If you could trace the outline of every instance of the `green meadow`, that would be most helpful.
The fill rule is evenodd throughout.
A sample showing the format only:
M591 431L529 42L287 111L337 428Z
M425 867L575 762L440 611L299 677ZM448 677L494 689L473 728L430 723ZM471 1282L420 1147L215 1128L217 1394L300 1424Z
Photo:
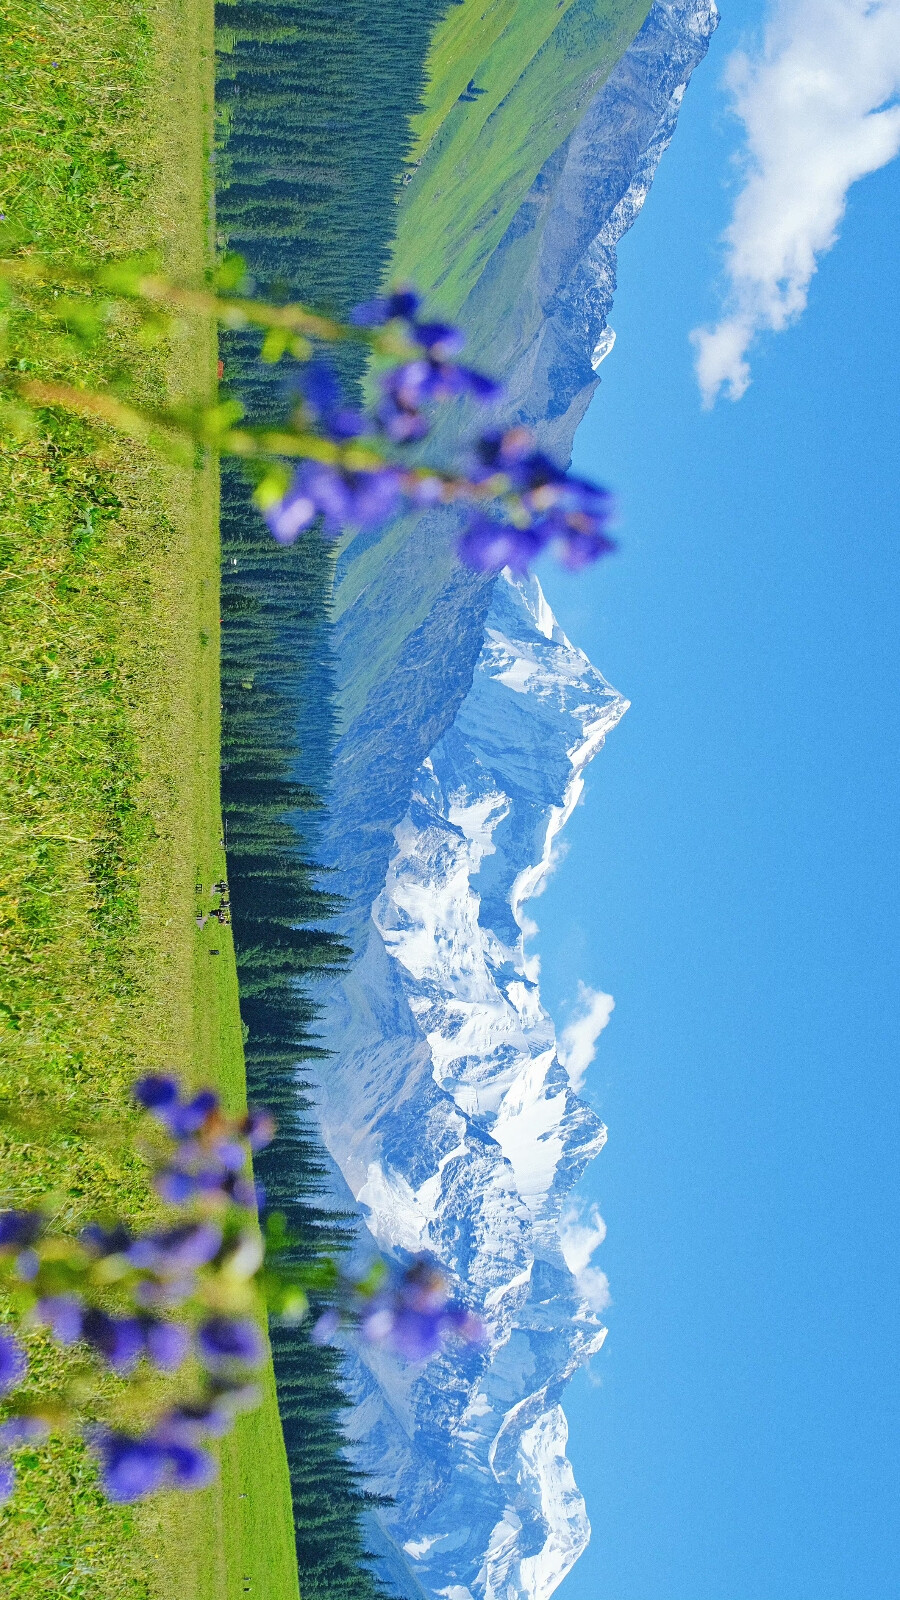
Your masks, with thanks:
M98 1212L146 1222L155 1212L144 1163L134 1148L129 1086L139 1071L175 1069L189 1082L218 1085L233 1110L244 1101L244 1065L231 930L195 920L225 868L219 796L219 587L218 474L212 462L174 465L100 427L47 411L32 434L0 438L0 1061L3 1206L50 1198L57 1220L75 1226ZM0 212L51 260L152 250L172 277L200 285L209 273L213 239L211 175L213 73L211 8L199 1L0 0ZM0 1514L0 1586L6 1598L227 1600L246 1593L296 1600L298 1588L286 1460L270 1369L263 1403L222 1446L219 1481L198 1495L161 1495L139 1507L114 1507L100 1494L91 1458L77 1439L62 1437L18 1456L19 1488ZM203 321L185 321L149 347L124 315L94 348L59 337L46 290L11 313L8 356L19 370L99 387L124 375L144 400L211 396L215 385L216 331ZM72 1361L36 1333L30 1339L32 1393L47 1398L78 1382ZM110 1378L105 1399L124 1418L125 1399Z
M432 293L445 314L457 314L544 163L571 133L584 109L640 28L648 10L648 0L489 0L467 0L450 6L430 45L425 109L412 121L415 140L408 183L402 199L394 258L398 275Z

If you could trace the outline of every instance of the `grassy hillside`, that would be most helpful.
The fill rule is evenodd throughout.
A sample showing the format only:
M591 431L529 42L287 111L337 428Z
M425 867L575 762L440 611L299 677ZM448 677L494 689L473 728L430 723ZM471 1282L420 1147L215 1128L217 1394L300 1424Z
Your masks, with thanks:
M432 291L444 312L457 314L542 166L574 128L584 108L636 34L649 9L648 0L490 0L467 0L451 6L433 41L428 63L429 79L425 109L414 121L414 166L401 205L395 252L396 274Z
M449 7L431 42L424 110L412 121L416 145L400 201L392 270L394 281L410 281L429 294L429 303L468 327L467 301L544 165L571 134L585 108L640 29L649 7L646 0L464 0ZM448 528L440 530L434 518L395 521L380 537L353 540L339 563L334 609L342 662L341 705L345 726L366 715L370 698L398 666L414 630L426 625L438 596L459 582ZM468 352L491 372L511 354L493 349L491 321L483 308ZM457 422L441 424L445 447L452 444Z
M226 928L214 940L195 926L198 899L224 871L218 779L218 478L209 463L192 470L162 464L134 444L49 412L33 438L0 440L0 718L0 1125L3 1205L27 1202L52 1191L60 1217L74 1224L102 1207L138 1220L153 1211L144 1165L132 1152L128 1086L139 1070L175 1068L190 1080L218 1082L234 1107L244 1098L244 1075L234 959ZM170 273L201 282L210 261L211 14L203 1L0 0L0 210L48 255L158 248ZM98 1492L92 1462L78 1442L59 1440L20 1457L20 1487L0 1516L0 1588L12 1600L58 1595L89 1600L226 1600L249 1592L289 1600L298 1596L283 1442L269 1373L266 1403L224 1447L220 1482L199 1496L167 1496L134 1509L111 1506ZM125 369L146 397L208 394L215 382L215 330L186 322L167 343L144 349L125 320L104 349L68 352L55 343L45 302L37 295L9 329L17 365L36 373L65 366L74 380L99 385ZM35 1388L51 1391L66 1381L66 1362L36 1335L32 1338Z

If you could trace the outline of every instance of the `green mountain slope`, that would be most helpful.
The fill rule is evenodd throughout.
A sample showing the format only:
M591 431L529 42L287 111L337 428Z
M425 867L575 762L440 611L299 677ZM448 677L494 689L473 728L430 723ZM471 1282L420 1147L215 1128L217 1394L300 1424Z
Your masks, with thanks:
M644 0L487 0L467 0L452 6L435 35L429 58L429 80L425 109L414 121L414 165L401 205L395 253L396 274L432 292L444 313L458 312L544 163L572 131L585 107L637 33L650 7Z
M394 281L409 281L427 294L430 308L458 318L469 335L469 357L502 378L507 375L543 312L531 305L523 321L517 314L515 272L492 273L497 249L552 156L564 146L587 107L638 33L650 6L646 0L465 0L452 6L436 30L430 50L424 110L412 120L415 139L411 166L400 204L392 267ZM343 727L372 715L386 678L402 667L407 641L427 621L439 597L453 592L465 611L485 581L472 574L461 576L453 549L451 520L440 513L400 519L378 534L349 541L338 563L333 613L337 628ZM448 455L462 430L470 431L480 420L468 406L442 421L436 437L438 451ZM523 281L538 236L531 221L515 250Z

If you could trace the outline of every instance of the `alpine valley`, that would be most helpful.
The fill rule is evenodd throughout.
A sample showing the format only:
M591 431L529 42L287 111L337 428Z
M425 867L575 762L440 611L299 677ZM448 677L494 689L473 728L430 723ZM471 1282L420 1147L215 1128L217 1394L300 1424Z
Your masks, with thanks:
M591 1532L569 1462L561 1395L570 1376L603 1342L598 1275L567 1264L565 1227L571 1188L605 1141L605 1128L573 1091L539 994L537 961L529 953L528 904L552 869L560 834L582 791L584 770L628 706L556 624L535 580L490 579L462 570L452 558L453 514L444 510L351 543L338 564L334 632L343 717L329 827L336 886L348 899L344 930L355 954L352 966L330 989L323 1033L333 1055L319 1071L318 1106L338 1190L360 1216L360 1251L375 1246L400 1258L431 1251L488 1326L487 1343L414 1368L374 1350L349 1351L352 1449L374 1492L392 1499L373 1510L370 1537L385 1581L406 1600L547 1600L576 1561ZM673 129L686 84L706 50L717 19L712 0L658 0L612 71L586 85L580 117L530 180L502 236L475 272L455 316L469 333L471 353L508 383L503 416L528 421L547 450L565 461L613 340L607 320L613 298L617 241L636 218Z

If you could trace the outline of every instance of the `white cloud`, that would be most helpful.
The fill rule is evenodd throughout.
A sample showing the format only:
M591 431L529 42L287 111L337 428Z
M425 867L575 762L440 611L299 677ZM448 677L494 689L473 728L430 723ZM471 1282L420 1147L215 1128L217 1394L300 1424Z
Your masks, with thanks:
M595 1057L597 1040L609 1021L615 1003L612 996L579 982L575 1016L562 1032L558 1042L559 1059L567 1071L572 1089L577 1093L583 1085L587 1070Z
M594 1311L601 1312L607 1308L611 1299L608 1279L605 1273L591 1265L593 1255L606 1236L606 1225L596 1207L592 1207L587 1219L583 1219L576 1207L570 1206L563 1214L560 1224L560 1244L566 1264L575 1277L580 1292Z
M751 56L738 51L729 61L726 80L745 133L745 176L724 241L728 288L725 314L716 326L693 331L696 371L706 407L711 407L723 386L733 401L742 398L751 379L746 355L757 333L782 330L803 312L818 257L835 244L850 185L894 159L900 147L900 0L772 0L761 48Z

